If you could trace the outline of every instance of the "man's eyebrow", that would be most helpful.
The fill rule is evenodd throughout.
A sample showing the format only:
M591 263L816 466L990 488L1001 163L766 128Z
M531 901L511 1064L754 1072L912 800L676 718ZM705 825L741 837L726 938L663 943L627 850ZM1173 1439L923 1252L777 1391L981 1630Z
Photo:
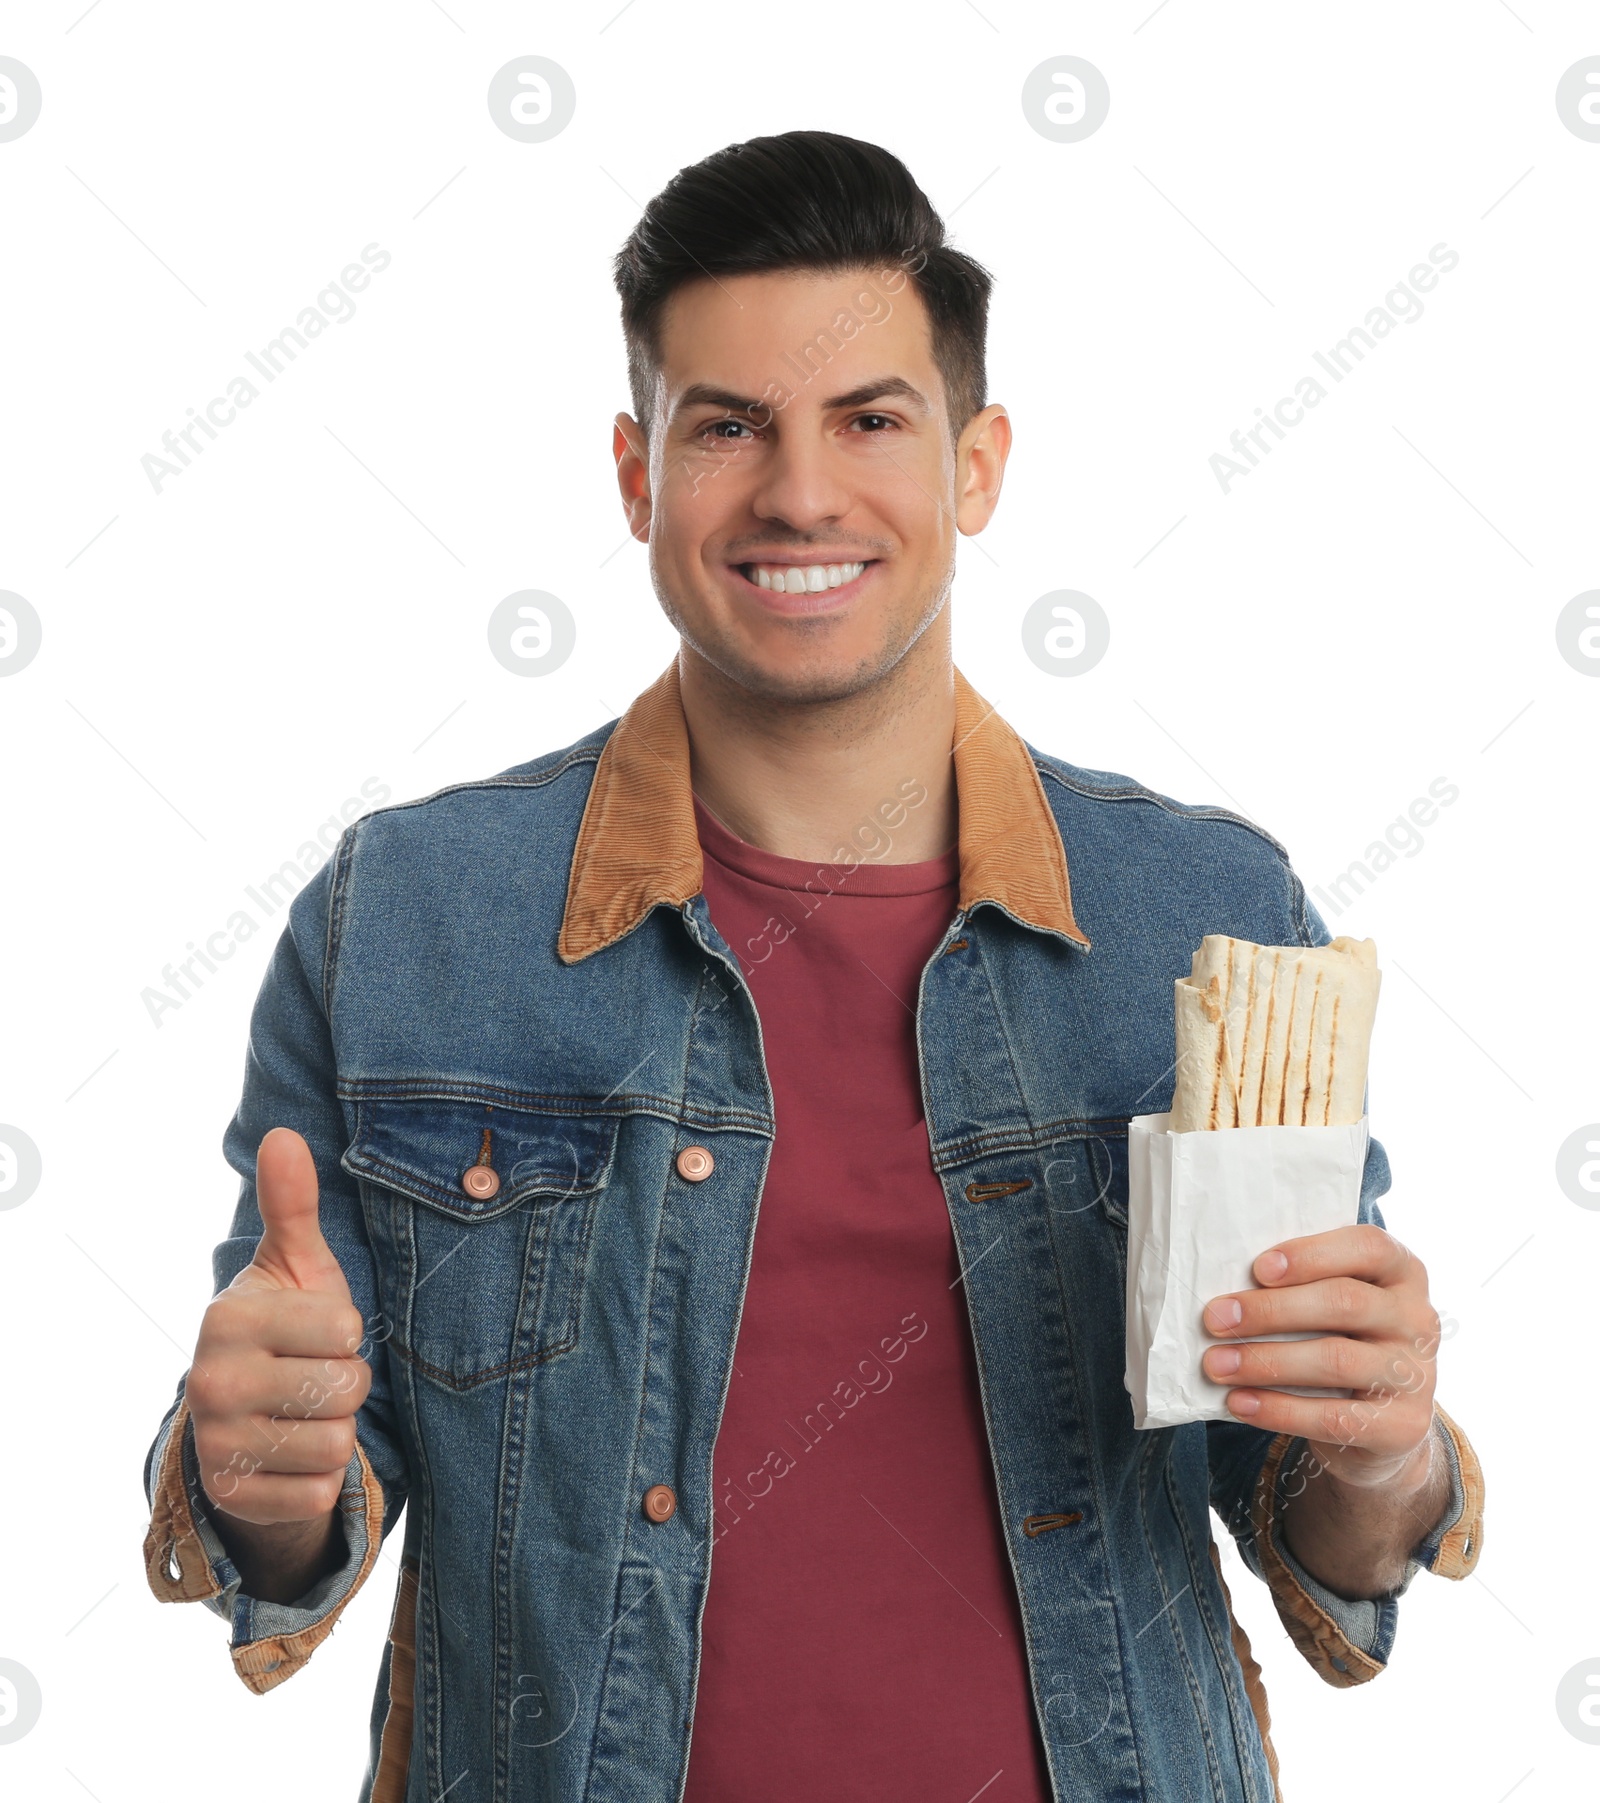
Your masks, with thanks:
M822 402L823 411L832 411L864 406L872 401L894 398L904 399L923 414L931 413L931 406L926 397L907 380L896 375L871 378L842 394L831 397ZM769 403L746 397L712 383L698 382L689 385L678 398L674 412L682 412L692 407L706 405L719 407L736 414L754 414L770 411Z
M824 410L830 411L863 406L874 400L894 398L904 399L924 414L932 412L931 405L925 396L903 377L885 376L872 379L841 395L830 398L822 403Z

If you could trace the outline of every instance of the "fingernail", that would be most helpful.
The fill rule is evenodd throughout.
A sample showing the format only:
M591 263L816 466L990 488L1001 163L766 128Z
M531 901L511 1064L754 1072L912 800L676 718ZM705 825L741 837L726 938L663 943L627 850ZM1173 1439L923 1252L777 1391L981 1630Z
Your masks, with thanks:
M1238 1300L1233 1298L1226 1298L1213 1303L1208 1311L1210 1320L1214 1328L1221 1330L1239 1325L1242 1320L1242 1307Z
M1288 1259L1282 1252L1272 1251L1262 1255L1256 1266L1258 1278L1264 1282L1276 1281L1284 1275L1288 1268Z
M1227 1404L1236 1415L1247 1417L1255 1415L1260 1409L1260 1398L1253 1392L1241 1390L1230 1394Z
M1240 1351L1230 1348L1225 1348L1211 1351L1207 1354L1205 1361L1210 1374L1218 1378L1228 1376L1238 1371L1242 1362L1242 1357Z

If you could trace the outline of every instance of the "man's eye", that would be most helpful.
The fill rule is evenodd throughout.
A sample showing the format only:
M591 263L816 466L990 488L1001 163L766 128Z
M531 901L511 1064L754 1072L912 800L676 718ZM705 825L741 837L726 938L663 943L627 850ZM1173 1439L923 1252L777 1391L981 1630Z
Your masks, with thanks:
M747 422L731 417L711 421L700 429L699 437L703 438L713 434L720 442L739 442L724 435L724 428L735 428L741 431L749 431L750 427Z
M867 413L855 417L851 424L858 424L864 421L877 421L888 427L893 427L896 422L889 416L879 413Z

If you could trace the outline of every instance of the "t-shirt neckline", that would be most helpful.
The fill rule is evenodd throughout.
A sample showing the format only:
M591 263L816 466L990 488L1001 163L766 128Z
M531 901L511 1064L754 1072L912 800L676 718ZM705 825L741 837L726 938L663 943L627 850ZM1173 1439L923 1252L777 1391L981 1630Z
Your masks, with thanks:
M853 851L857 863L848 854L840 861L814 861L778 855L743 841L714 817L697 795L693 805L702 854L723 867L756 882L790 891L804 891L809 883L813 891L876 896L909 896L955 887L960 875L959 847L954 847L934 858L906 863L888 863L880 861L891 846L883 843L874 847L858 842Z

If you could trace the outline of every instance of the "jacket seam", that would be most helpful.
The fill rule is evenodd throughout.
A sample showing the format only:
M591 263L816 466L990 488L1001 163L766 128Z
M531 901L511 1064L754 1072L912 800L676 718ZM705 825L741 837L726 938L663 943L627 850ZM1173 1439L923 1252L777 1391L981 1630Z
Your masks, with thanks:
M324 939L322 980L320 985L323 1013L331 1028L337 961L342 941L345 904L353 861L357 828L360 823L355 822L345 829L335 853Z
M1238 812L1208 804L1182 804L1130 779L1126 786L1113 790L1089 786L1066 775L1043 755L1029 748L1037 769L1070 792L1091 800L1111 802L1143 801L1179 819L1225 823L1240 827L1266 844L1276 855L1288 885L1288 908L1290 923L1300 944L1313 945L1307 914L1308 897L1286 847L1268 831Z
M1215 1536L1208 1533L1208 1551L1210 1567L1222 1599L1228 1625L1229 1645L1241 1674L1247 1709L1262 1749L1270 1787L1270 1796L1257 1799L1255 1803L1283 1803L1278 1756L1271 1738L1270 1709L1263 1673L1250 1645L1249 1638L1233 1607L1230 1590L1223 1572L1220 1551Z
M574 1349L578 1343L576 1334L570 1334L565 1338L541 1347L536 1351L466 1375L458 1375L428 1361L394 1335L389 1343L404 1363L457 1394L464 1394L509 1375L514 1375L552 1360Z
M1230 1632L1224 1637L1206 1584L1216 1574L1208 1556L1202 1563L1191 1522L1182 1504L1170 1454L1165 1464L1164 1483L1168 1500L1184 1549L1198 1616L1220 1677L1227 1707L1234 1750L1254 1803L1258 1803L1248 1737L1242 1733L1244 1714L1254 1718L1245 1686L1244 1674ZM1212 1542L1207 1509L1206 1534L1208 1550Z
M1118 1696L1127 1726L1127 1732L1142 1797L1151 1796L1144 1737L1145 1727L1127 1689L1130 1652L1121 1589L1116 1580L1113 1544L1104 1525L1113 1519L1107 1501L1101 1460L1089 1459L1087 1474L1103 1561L1111 1581L1112 1601L1110 1616L1117 1643ZM1097 1416L1085 1387L1076 1323L1062 1267L1064 1249L1060 1243L1054 1211L1046 1209L1046 1227L1059 1315L1060 1329L1069 1359L1071 1384L1078 1416L1087 1431Z
M1267 830L1236 811L1208 804L1183 804L1130 779L1125 786L1114 789L1098 788L1073 779L1046 756L1030 747L1030 754L1037 770L1070 792L1091 800L1115 803L1144 802L1154 805L1175 818L1229 823L1243 828L1270 846L1285 863L1289 862L1288 850Z
M606 1700L613 1666L617 1658L618 1634L614 1631L622 1619L621 1600L626 1577L631 1570L641 1577L651 1569L649 1563L624 1553L619 1559L613 1590L611 1631L606 1634L606 1655L599 1677L596 1693L597 1700L587 1753L583 1768L585 1776L582 1803L591 1803L595 1796L596 1772L601 1735L605 1727Z
M1314 945L1307 910L1308 900L1304 885L1292 865L1285 859L1284 866L1289 888L1289 909L1291 922L1302 946L1309 947Z
M531 789L545 787L579 763L597 762L604 743L592 747L583 742L559 754L559 761L553 768L523 777L505 773L446 785L428 794L371 810L346 827L335 854L335 864L325 942L322 990L324 1011L331 1022L335 967L342 938L345 903L360 827L377 817L416 808L457 793L497 789Z
M530 1382L508 1383L503 1402L497 1474L491 1615L492 1680L490 1690L492 1750L492 1796L503 1797L510 1782L515 1704L511 1670L515 1650L514 1554L527 1456L527 1417L530 1405ZM581 1234L569 1265L574 1292L573 1310L560 1340L540 1346L539 1329L552 1262L550 1246L540 1244L540 1233L552 1231L554 1216L533 1214L523 1249L520 1292L527 1296L529 1262L538 1259L538 1276L531 1301L522 1305L513 1329L532 1342L532 1351L510 1362L512 1372L519 1373L575 1348L579 1339L577 1315L588 1270L589 1240L598 1203L598 1192L586 1203ZM607 1175L615 1150L614 1139L607 1160Z
M1175 1602L1182 1598L1170 1596L1166 1575L1152 1532L1149 1513L1150 1489L1159 1489L1165 1494L1181 1539L1185 1543L1184 1562L1190 1573L1189 1589L1199 1609L1199 1599L1194 1590L1195 1573L1182 1520L1170 1490L1171 1462L1176 1430L1167 1429L1152 1435L1141 1462L1145 1465L1160 1464L1155 1484L1148 1487L1142 1479L1137 1486L1140 1518L1150 1565L1164 1598L1162 1614L1166 1615L1175 1651L1188 1688L1201 1742L1205 1749L1214 1803L1226 1803L1215 1739L1192 1658L1185 1641Z
M1004 1493L995 1442L990 1401L989 1360L978 1316L972 1305L970 1287L963 1284L963 1313L970 1335L991 1479L1002 1525L1002 1538L1023 1627L1023 1646L1027 1685L1053 1794L1057 1793L1057 1765L1048 1730L1048 1698L1042 1695L1034 1615L1011 1530L1008 1500ZM1143 1794L1143 1768L1138 1749L1138 1738L1123 1684L1122 1697L1129 1723L1129 1736ZM1053 1231L1047 1218L1044 1228L1057 1288L1062 1289ZM953 1234L957 1225L948 1185L940 1181ZM1096 1487L1094 1493L1097 1525L1106 1519L1102 1496ZM1119 1623L1119 1679L1126 1675ZM1063 1320L1063 1336L1071 1349L1070 1327ZM1111 1697L1107 1720L1108 1725L1116 1706L1116 1697ZM1101 1532L1102 1554L1110 1564ZM1077 1401L1081 1413L1083 1402L1080 1390ZM1115 1623L1118 1611L1112 1607L1112 1618Z
M416 1509L408 1527L417 1562L417 1591L415 1617L416 1661L413 1686L414 1736L420 1728L422 1766L436 1796L445 1785L440 1768L439 1712L433 1663L437 1659L440 1640L434 1551L435 1482L428 1441L423 1432L416 1377L397 1373L395 1408L397 1431L402 1418L410 1436L414 1481L412 1497ZM415 1249L409 1242L402 1249L403 1268L415 1272ZM409 1275L397 1304L404 1311L412 1288ZM369 1212L366 1185L359 1186L364 1218Z
M1046 1123L1041 1128L1030 1123L1026 1129L1008 1128L969 1134L958 1140L939 1142L931 1147L936 1170L947 1171L959 1164L989 1153L1015 1150L1034 1151L1050 1149L1066 1140L1089 1142L1098 1139L1125 1140L1130 1116L1115 1116L1103 1118Z
M469 779L444 785L425 795L387 804L369 811L352 824L351 830L382 816L425 806L437 800L459 793L497 789L534 789L546 786L580 763L597 763L605 742L591 745L586 742L592 733L565 750L551 755L561 760L548 769L539 770L536 762L533 766L516 766L488 777ZM611 731L621 721L608 722ZM519 770L530 770L526 775L514 774ZM610 732L604 726L595 731L606 731L609 739Z
M641 1444L653 1365L653 1329L659 1274L661 1243L667 1227L673 1161L666 1160L662 1175L655 1229L651 1237L650 1262L643 1319L643 1354L633 1432L627 1458L628 1486L623 1498L623 1523L620 1541L612 1620L608 1629L606 1663L600 1678L586 1770L584 1793L585 1803L592 1797L596 1779L596 1762L605 1722L610 1673L617 1654L621 1617L617 1610L625 1574L633 1564L648 1572L651 1562L632 1550L637 1530L626 1500L637 1485ZM687 1748L682 1756L686 1767Z
M697 1124L771 1136L772 1122L747 1110L708 1107L652 1092L613 1092L602 1098L518 1090L505 1086L464 1081L381 1078L346 1078L336 1080L335 1093L340 1101L492 1101L496 1104L528 1112L575 1118L612 1117L620 1120L642 1112L679 1126Z
M472 1225L503 1217L537 1196L555 1194L561 1201L595 1196L606 1186L614 1156L608 1158L598 1177L583 1185L564 1185L555 1173L540 1173L516 1187L498 1207L459 1209L455 1192L403 1165L398 1164L371 1151L356 1153L353 1145L345 1154L364 1166L363 1173L380 1185L431 1205L463 1224ZM414 1187L406 1190L398 1181L384 1181L386 1177L403 1180Z
M1038 1130L1032 1114L1028 1095L1023 1083L1010 1028L1010 1024L1006 1017L990 971L988 959L982 955L981 942L977 962L982 972L994 1016L1006 1054L1014 1092L1021 1105L1028 1132L1035 1135Z

